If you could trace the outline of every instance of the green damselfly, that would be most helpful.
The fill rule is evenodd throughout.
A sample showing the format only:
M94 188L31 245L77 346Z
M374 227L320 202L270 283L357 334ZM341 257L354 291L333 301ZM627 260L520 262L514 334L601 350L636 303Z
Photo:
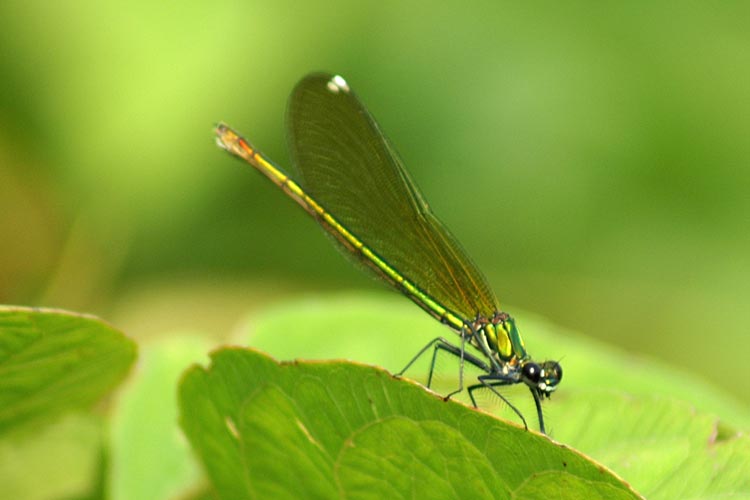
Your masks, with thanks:
M293 161L302 176L298 184L232 129L222 123L216 127L217 143L224 149L255 167L305 210L349 253L439 321L459 334L460 346L439 337L430 342L407 364L402 373L422 354L433 348L433 356L427 386L431 385L437 352L444 351L460 357L459 388L445 399L463 390L463 370L465 361L484 372L467 390L475 406L474 390L487 387L509 405L526 425L525 416L498 391L496 387L524 383L534 398L541 432L545 432L541 401L555 391L562 377L562 368L557 361L533 362L527 352L513 318L501 310L499 303L484 277L451 233L435 216L407 172L395 150L364 106L341 76L316 73L301 79L291 94L288 110L288 134ZM467 352L466 344L471 345L478 353Z

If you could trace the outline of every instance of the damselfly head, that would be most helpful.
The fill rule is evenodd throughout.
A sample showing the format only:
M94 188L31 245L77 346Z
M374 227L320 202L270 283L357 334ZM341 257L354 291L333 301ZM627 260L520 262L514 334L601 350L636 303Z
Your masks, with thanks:
M562 378L562 367L557 361L546 361L540 364L530 361L528 361L522 365L521 372L521 377L524 382L541 396L549 397L556 389Z

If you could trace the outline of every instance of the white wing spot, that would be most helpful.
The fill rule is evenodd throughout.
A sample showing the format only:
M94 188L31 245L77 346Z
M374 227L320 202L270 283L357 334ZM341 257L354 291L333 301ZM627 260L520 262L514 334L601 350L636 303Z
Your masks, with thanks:
M350 89L345 79L339 75L334 75L327 83L327 87L331 92L336 93L341 91L349 93Z

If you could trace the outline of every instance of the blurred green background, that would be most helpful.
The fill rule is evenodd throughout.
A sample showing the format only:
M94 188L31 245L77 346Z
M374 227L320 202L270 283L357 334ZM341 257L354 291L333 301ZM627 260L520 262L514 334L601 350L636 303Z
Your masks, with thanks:
M433 207L483 269L504 304L537 312L563 325L700 374L750 403L748 318L750 282L750 3L682 2L573 3L361 2L32 2L4 0L0 10L0 302L63 307L100 314L139 340L189 329L225 337L242 316L290 297L381 286L343 260L314 222L263 179L215 148L211 126L220 119L234 125L279 164L288 165L283 126L286 99L296 81L312 69L344 74L389 135Z

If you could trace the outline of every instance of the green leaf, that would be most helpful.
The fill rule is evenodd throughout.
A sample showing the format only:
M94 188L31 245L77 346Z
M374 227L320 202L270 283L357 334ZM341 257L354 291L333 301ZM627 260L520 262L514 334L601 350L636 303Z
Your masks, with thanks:
M570 395L550 412L555 420L563 419L566 425L557 425L556 438L601 461L627 479L648 498L750 498L750 439L744 434L720 435L717 418L707 413L696 412L690 404L671 398L655 396L635 396L613 391L573 389Z
M62 311L16 307L0 307L0 436L21 425L52 418L71 409L87 407L97 401L125 377L136 356L135 344L118 331L97 318Z
M459 337L397 294L344 294L287 302L252 317L247 342L279 359L348 359L384 367L395 374L430 340L442 336L451 341ZM750 431L750 410L693 374L651 360L637 357L563 328L533 314L514 310L514 314L530 354L536 359L560 359L564 369L564 380L546 407L551 410L575 389L614 390L633 395L652 396L666 396L687 402L700 411L720 416L723 423L733 429ZM438 372L445 375L448 392L454 388L459 366L438 360L444 364ZM416 380L426 381L429 359L423 365L412 368L406 375ZM522 390L512 401L520 406L529 403L528 391ZM512 413L505 411L504 416L513 418ZM556 428L554 417L549 424ZM533 413L533 404L527 408Z
M541 435L502 421L453 401L447 402L416 384L395 378L377 368L342 362L300 362L279 364L254 350L224 349L213 354L211 368L192 367L180 385L180 409L182 426L205 467L221 498L292 498L305 497L396 498L507 498L554 491L557 498L638 498L627 485L599 465L580 454ZM567 489L559 490L561 480Z
M648 498L709 498L724 495L728 498L746 498L750 489L750 440L747 436L750 420L748 409L694 375L651 360L636 357L561 328L529 313L515 312L529 351L536 359L562 359L564 378L558 390L544 406L545 420L552 437L589 455L617 472ZM452 333L400 297L342 295L327 298L286 303L253 319L249 342L281 359L306 358L349 358L384 366L393 372L400 370L425 343L439 335L451 340ZM527 391L519 387L503 392L528 417L530 426L534 426L534 408ZM437 393L446 394L456 387L457 364L439 360L438 373L443 374L443 384L437 386ZM511 419L517 418L494 397L480 400L480 407ZM407 372L408 377L424 381L429 368L427 361ZM687 484L692 488L688 496L683 489ZM454 398L469 403L463 394Z

